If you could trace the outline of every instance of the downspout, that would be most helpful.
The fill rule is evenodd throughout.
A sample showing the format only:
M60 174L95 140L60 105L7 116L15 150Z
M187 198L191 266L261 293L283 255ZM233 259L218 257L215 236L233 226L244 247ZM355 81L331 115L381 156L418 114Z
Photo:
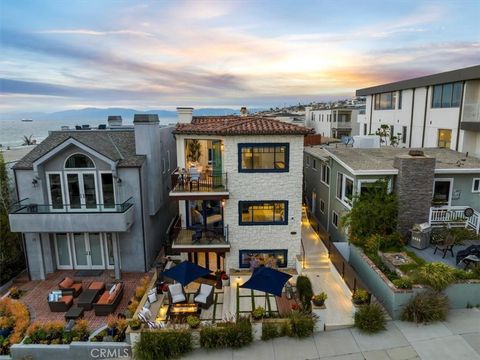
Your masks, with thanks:
M458 151L459 145L459 138L460 132L461 122L463 111L464 102L465 86L466 81L463 81L462 87L461 100L459 113L458 122L457 132L456 141L456 145L455 150Z
M413 88L412 98L411 113L410 129L409 140L409 147L413 146L412 145L412 141L413 125L414 110L415 98L415 92L416 88Z
M427 86L426 89L425 103L424 114L424 121L422 135L422 149L424 146L425 134L426 126L427 112L428 106L428 102L429 86Z
M138 168L139 176L140 203L142 223L143 246L144 262L144 271L146 272L148 271L147 266L146 242L146 238L144 220L143 196L143 195L141 171L142 167Z

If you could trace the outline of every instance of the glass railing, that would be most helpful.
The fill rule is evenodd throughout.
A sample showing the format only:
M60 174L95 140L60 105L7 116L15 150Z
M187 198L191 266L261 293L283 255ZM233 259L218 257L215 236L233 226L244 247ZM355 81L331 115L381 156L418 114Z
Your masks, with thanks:
M480 103L466 103L464 105L462 121L465 122L480 122Z
M132 197L120 204L84 204L80 205L62 204L40 204L36 203L29 198L23 199L18 202L13 204L10 209L10 214L37 214L60 213L123 213L133 206L133 199Z
M177 169L171 175L172 192L219 192L228 191L228 178L227 173L214 173L204 172L193 175L186 172L183 173Z

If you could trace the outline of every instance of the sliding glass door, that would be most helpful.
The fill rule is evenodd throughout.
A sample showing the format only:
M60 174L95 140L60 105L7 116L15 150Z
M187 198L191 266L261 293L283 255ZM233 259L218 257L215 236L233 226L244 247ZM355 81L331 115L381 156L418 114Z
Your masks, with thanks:
M81 210L98 209L97 186L96 176L95 172L68 172L64 175L66 176L67 190L68 193L67 198L69 202L71 210Z
M101 239L100 233L73 233L72 235L74 252L75 266L76 269L105 269L104 254L103 243Z

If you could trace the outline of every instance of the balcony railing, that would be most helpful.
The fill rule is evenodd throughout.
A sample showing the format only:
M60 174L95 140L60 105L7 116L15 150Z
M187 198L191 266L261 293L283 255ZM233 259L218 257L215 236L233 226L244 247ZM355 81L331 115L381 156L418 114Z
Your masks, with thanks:
M74 205L66 204L62 205L40 204L33 202L30 198L25 198L16 203L13 204L10 209L10 214L38 214L61 213L123 213L133 206L133 198L130 198L120 204L111 204L107 205L103 204L96 204Z
M480 213L476 210L473 209L473 214L467 218L465 211L468 207L462 206L443 206L441 207L430 207L430 215L429 222L431 226L442 226L446 225L460 227L464 227L469 228L473 230L478 234L480 231Z
M171 175L172 193L197 192L228 192L228 177L227 173L220 173L216 174L211 172L202 172L197 175L192 175L187 172L182 172L177 169Z
M206 229L203 228L199 229L182 227L180 218L179 218L171 234L171 239L172 249L193 248L229 248L230 246L228 239L228 225L217 227L209 227Z

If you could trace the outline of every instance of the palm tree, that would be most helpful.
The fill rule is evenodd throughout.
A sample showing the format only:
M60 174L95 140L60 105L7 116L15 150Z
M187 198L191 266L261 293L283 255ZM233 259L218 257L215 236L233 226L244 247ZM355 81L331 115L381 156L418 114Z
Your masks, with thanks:
M23 138L23 146L33 145L36 142L34 141L36 140L32 139L33 135L28 136L24 135Z

